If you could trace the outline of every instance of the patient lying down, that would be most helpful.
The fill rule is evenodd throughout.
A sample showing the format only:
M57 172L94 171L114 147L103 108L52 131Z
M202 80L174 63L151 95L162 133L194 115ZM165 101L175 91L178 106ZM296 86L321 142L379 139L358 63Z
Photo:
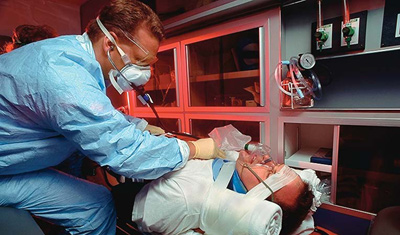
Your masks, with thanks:
M301 171L294 170L285 165L280 165L271 160L268 155L256 158L245 151L241 151L236 162L230 162L222 159L208 160L190 160L184 168L166 175L148 184L140 191L135 200L132 219L143 232L167 234L272 234L291 234L295 232L306 217L310 216L311 208L314 212L319 204L318 196L314 189L315 184L319 181L314 171L306 170L305 174ZM308 175L305 180L301 175ZM307 182L312 182L310 186Z

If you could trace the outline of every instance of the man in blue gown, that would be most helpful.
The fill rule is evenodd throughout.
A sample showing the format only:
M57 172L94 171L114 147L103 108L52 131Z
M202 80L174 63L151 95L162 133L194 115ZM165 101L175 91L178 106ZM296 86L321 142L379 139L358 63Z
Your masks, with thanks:
M163 38L163 28L161 22L152 10L141 2L128 0L113 0L101 10L97 19L91 21L83 35L62 36L29 44L0 56L0 206L7 206L27 210L33 214L63 227L71 234L115 234L116 215L112 196L105 187L90 183L49 168L60 163L78 150L102 166L107 166L113 171L128 178L154 179L166 173L180 169L192 158L208 159L224 155L210 138L202 139L192 142L152 135L149 131L160 132L160 128L149 125L143 120L125 116L114 108L106 94L106 84L110 81L119 92L128 91L147 82L150 76L150 65L155 62L160 42Z

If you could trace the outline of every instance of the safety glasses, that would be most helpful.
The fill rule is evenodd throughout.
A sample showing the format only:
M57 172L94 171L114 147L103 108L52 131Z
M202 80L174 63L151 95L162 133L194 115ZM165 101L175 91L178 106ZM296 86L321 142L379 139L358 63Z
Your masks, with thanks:
M141 51L145 53L145 57L137 61L134 63L140 66L145 66L152 65L158 61L158 58L147 50L136 38L129 33L125 32L124 30L120 29L127 39L137 46Z

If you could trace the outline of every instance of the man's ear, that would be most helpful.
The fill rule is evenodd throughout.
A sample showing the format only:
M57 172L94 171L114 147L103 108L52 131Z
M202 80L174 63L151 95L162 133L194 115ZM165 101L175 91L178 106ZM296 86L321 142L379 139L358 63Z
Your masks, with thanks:
M110 46L112 51L116 46L111 39L110 39L106 36L104 36L103 41L103 49L106 53L110 48ZM114 32L110 32L111 35L116 43L118 42L118 37Z
M107 53L110 48L110 46L112 51L113 50L112 48L114 48L114 46L112 42L110 42L112 41L107 38L109 37L103 36L102 44L102 48L104 53L107 54Z

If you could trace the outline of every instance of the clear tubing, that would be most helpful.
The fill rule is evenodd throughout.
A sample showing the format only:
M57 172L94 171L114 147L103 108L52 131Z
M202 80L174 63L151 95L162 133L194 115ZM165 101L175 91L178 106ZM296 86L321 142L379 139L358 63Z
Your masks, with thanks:
M318 30L318 29L322 28L323 23L321 22L323 22L322 13L322 0L318 0L318 7L317 22L317 32Z
M345 25L349 23L350 21L349 5L347 0L343 0L343 24Z
M271 201L273 202L275 201L274 192L264 181L264 180L259 177L257 173L255 173L247 163L243 163L242 166L247 168L263 185L271 192Z
M290 62L286 61L281 61L283 62L279 62L275 70L275 80L277 85L280 90L281 91L285 94L289 96L294 96L292 95L294 94L290 93L282 88L280 84L281 79L282 75L281 77L282 64L287 64Z
M317 91L317 90L321 93L321 85L318 78L317 77L312 71L310 71L311 75L311 78L313 82L313 87L310 87L299 70L297 66L297 60L295 57L291 57L290 61L285 61L279 62L275 70L274 74L276 83L279 89L285 94L289 96L295 96L281 87L280 83L282 75L281 73L283 64L288 65L289 65L290 75L293 83L298 94L300 98L304 98L305 95L309 95L310 94L315 98L320 99L321 97L322 96L317 97L313 91ZM298 88L298 83L299 83L305 87L307 91L306 93L303 93L299 87Z
M313 92L313 88L309 86L305 79L304 78L298 67L298 59L297 57L293 57L290 59L290 63L289 67L291 72L292 80L296 89L299 94L300 98L304 98L304 96L311 94L314 98L315 96ZM305 87L307 91L306 93L303 93L298 86L298 83L299 83ZM300 90L300 94L299 92Z
M290 61L289 67L290 73L292 80L292 81L297 92L300 98L304 98L304 95L300 88L299 88L297 83L299 83L296 81L295 74L295 68L297 68L296 66L293 58L291 58ZM296 71L297 72L301 73L298 70ZM296 73L296 78L298 74Z
M317 100L321 100L322 96L322 87L320 82L316 74L311 70L308 72L310 72L310 76L312 81L313 81L313 91L319 91L318 92L319 95L318 96L313 92L313 97Z

